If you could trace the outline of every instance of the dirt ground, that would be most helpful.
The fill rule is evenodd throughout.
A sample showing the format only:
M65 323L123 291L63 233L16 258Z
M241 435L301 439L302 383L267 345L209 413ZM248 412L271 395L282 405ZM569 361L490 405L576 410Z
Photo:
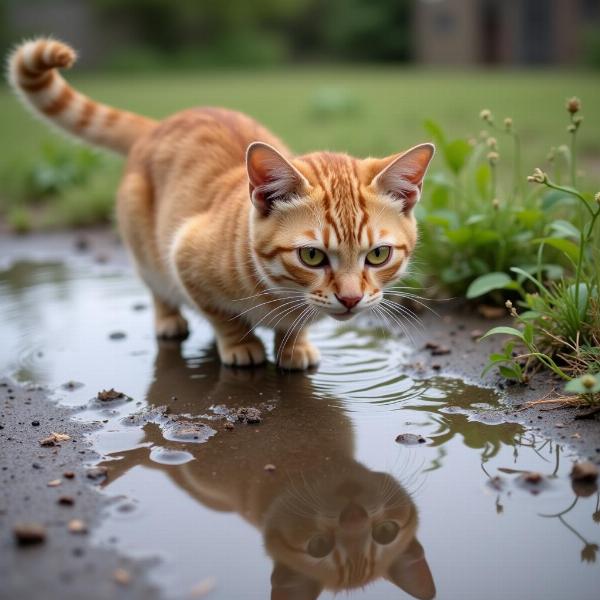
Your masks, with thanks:
M92 530L111 500L95 490L99 480L88 477L89 469L98 458L84 439L91 427L70 419L70 411L49 400L45 391L23 387L4 377L0 382L0 598L20 599L55 598L159 598L162 594L150 584L147 575L153 564L133 561L91 544L89 533L74 533L69 530L71 520L81 520L85 529ZM538 433L571 448L580 456L600 463L600 425L597 418L579 419L583 411L574 409L545 410L541 407L525 408L527 401L543 398L554 389L560 389L561 383L545 374L535 378L528 386L508 386L492 373L482 380L480 374L488 353L500 343L496 337L477 343L474 333L490 328L490 322L467 308L435 304L439 317L427 311L421 314L426 329L405 372L415 378L426 378L441 374L499 390L505 403L496 416L506 421L521 423ZM17 259L65 260L79 257L126 266L126 254L115 233L106 229L81 233L40 234L28 237L0 236L0 256L4 267ZM14 530L18 523L39 522L45 529L45 541L23 547L16 542ZM70 438L53 446L41 446L39 441L53 432L67 434ZM432 345L449 349L448 353L434 355Z

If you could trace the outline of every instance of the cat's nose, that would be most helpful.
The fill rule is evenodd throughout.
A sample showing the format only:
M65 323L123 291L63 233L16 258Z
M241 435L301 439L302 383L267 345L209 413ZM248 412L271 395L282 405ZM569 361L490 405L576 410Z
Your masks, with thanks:
M355 306L362 300L363 296L338 296L336 293L336 297L340 303L344 306L349 310Z
M351 502L341 512L339 519L340 526L345 529L354 529L361 528L368 520L368 515L365 509L358 504Z

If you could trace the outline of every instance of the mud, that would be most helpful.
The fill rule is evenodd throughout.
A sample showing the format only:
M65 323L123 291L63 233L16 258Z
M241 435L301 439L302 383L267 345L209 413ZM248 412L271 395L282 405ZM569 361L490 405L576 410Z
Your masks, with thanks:
M161 597L156 587L147 581L144 574L151 566L150 562L132 560L111 549L91 545L88 534L69 531L69 523L76 519L91 529L99 522L102 512L111 503L111 499L96 492L87 476L86 466L93 464L101 458L91 449L85 437L96 428L72 420L73 412L59 406L42 390L29 388L7 379L1 379L0 384L0 574L1 587L0 597L13 600L62 598L69 599L145 598L152 599ZM56 429L68 434L71 439L49 447L39 447L38 436ZM117 569L127 569L132 578L125 589L117 588L112 576ZM51 480L61 481L59 486L47 486ZM40 426L32 427L32 421L39 421Z
M0 388L0 574L2 598L29 598L265 598L279 586L302 585L315 597L322 585L314 573L293 570L272 538L274 527L296 536L304 535L316 505L344 520L360 518L362 505L389 512L391 499L419 514L418 535L405 553L423 547L430 571L408 581L395 580L392 571L378 575L370 586L350 593L357 598L390 598L393 584L416 596L434 582L442 599L471 594L492 599L504 597L593 598L600 584L596 561L600 497L593 472L600 459L600 427L596 419L578 420L581 410L523 409L528 401L543 397L562 384L549 377L539 377L526 386L507 386L493 374L479 378L485 359L498 340L475 341L494 322L453 303L431 303L438 315L423 312L423 332L412 331L413 345L399 331L387 335L368 319L337 329L325 324L314 329L325 358L320 370L311 374L281 374L270 366L254 370L227 369L218 364L208 327L193 318L192 337L182 346L154 342L146 294L132 274L123 249L110 231L0 239L0 316L4 318L0 373L11 374ZM330 542L323 537L310 540L312 552L327 552ZM373 536L398 535L388 523ZM24 546L18 542L29 534L38 541ZM467 567L474 571L469 582L461 575Z

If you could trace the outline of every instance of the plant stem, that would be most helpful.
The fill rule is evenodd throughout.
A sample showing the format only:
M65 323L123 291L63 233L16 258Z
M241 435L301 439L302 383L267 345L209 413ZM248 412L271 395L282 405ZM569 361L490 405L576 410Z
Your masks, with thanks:
M576 140L577 128L571 133L571 157L570 161L571 177L571 184L574 189L576 186ZM571 115L571 121L574 126L573 115Z

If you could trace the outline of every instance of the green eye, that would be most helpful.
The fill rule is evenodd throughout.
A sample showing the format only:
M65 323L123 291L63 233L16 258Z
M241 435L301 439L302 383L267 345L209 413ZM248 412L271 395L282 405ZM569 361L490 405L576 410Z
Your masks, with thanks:
M313 247L303 247L299 249L299 256L301 261L306 265L310 267L319 267L324 266L327 262L327 257L325 253L317 248Z
M366 257L366 263L373 266L380 266L387 261L391 254L391 246L381 246L376 248L375 248L368 253Z
M310 539L307 548L308 554L315 558L323 558L332 552L335 542L333 537L328 535L319 534Z
M384 545L388 544L395 540L399 531L399 526L393 521L384 521L373 526L372 535L373 539L378 543Z

